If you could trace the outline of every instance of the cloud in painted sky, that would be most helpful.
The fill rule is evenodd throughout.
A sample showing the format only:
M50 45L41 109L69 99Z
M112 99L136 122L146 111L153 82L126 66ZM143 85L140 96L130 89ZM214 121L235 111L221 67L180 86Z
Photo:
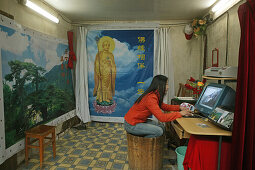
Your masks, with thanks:
M132 66L132 65L136 65L138 59L137 56L138 52L136 48L135 50L134 47L130 49L129 48L129 44L125 43L123 43L115 39L115 45L116 47L113 53L115 57L115 61L117 68L117 72L130 72L133 67Z
M46 70L49 71L56 65L60 65L61 63L60 58L57 54L57 49L58 45L57 43L53 43L49 40L46 41L43 39L35 37L31 37L31 50L34 54L35 62L38 63L42 63L46 64L44 65Z
M26 53L28 54L25 54L30 56L24 56L27 58L33 58L33 62L32 63L41 65L41 66L45 67L47 71L51 70L55 65L57 65L61 64L60 58L61 57L57 55L57 51L58 43L52 42L48 39L46 40L42 38L38 38L37 36L31 36L31 37L30 41L27 35L24 35L20 33L21 32L15 31L13 35L8 35L8 33L4 31L0 31L0 39L1 39L0 43L0 47L4 50L8 51L16 55L17 56L23 56L23 53L30 47L31 50L33 54Z
M133 66L137 64L137 55L138 51L135 49L129 49L129 44L120 42L116 39L113 39L115 43L115 48L113 52L115 62L117 71L116 79L126 74L117 74L120 73L126 73L133 72L134 67ZM89 77L94 77L94 60L97 53L97 48L96 43L89 45L91 43L87 43L88 48L89 59L88 66L89 67L88 71ZM94 79L89 79L90 83L94 84L93 83Z
M16 32L10 36L9 36L7 32L1 31L0 32L0 39L1 39L0 43L0 47L5 50L13 53L17 55L17 56L21 56L24 51L26 50L29 45L29 41L27 36L24 36L19 33L21 32Z
M24 60L24 62L31 63L35 64L36 63L32 60L34 59L28 59L28 58Z
M117 70L117 73L124 73L131 72L133 68L132 66L136 65L137 63L138 58L137 57L138 52L136 48L130 48L129 44L128 44L124 42L120 42L119 40L115 39L113 39L115 43L115 48L113 52L114 57ZM94 72L94 61L95 57L98 52L97 45L96 46L95 40L92 39L91 38L87 44L88 50L89 64L89 72L92 73ZM121 76L121 74L117 74L117 78L119 76Z

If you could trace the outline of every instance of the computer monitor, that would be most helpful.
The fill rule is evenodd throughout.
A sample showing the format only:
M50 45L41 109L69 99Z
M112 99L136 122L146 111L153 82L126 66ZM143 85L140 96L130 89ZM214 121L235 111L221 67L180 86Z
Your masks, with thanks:
M230 87L226 85L221 84L211 83L206 86L201 93L195 105L195 107L200 113L206 117L208 117L214 110L217 106L222 106L231 110L233 110L235 106L235 91Z

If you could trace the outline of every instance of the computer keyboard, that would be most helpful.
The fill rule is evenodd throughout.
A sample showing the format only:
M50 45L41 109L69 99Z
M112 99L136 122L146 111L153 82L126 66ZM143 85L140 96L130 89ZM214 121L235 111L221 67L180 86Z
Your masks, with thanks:
M183 118L199 118L203 117L197 114L193 114L189 116L183 116Z

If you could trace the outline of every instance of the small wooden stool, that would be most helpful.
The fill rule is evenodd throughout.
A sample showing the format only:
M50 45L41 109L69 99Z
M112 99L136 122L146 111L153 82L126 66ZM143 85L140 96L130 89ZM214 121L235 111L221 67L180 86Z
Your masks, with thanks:
M128 156L129 168L132 170L162 170L163 168L163 152L164 140L164 136L162 136L154 138L146 138L137 136L127 133L128 151Z
M25 158L26 164L28 164L29 148L38 148L40 152L40 168L42 168L43 157L44 151L45 146L51 143L52 143L53 149L53 153L54 159L56 156L56 149L55 130L55 126L41 125L40 125L26 131L25 133L26 137L25 138ZM39 142L39 146L34 145L30 145L32 144L38 140ZM48 139L50 140L44 143L44 139ZM30 138L35 138L34 140L30 142ZM51 137L47 137L50 133L51 135Z

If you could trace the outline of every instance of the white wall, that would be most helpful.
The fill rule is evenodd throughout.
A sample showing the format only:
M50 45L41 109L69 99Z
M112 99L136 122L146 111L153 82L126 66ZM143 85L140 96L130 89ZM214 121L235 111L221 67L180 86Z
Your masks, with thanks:
M224 14L218 18L215 22L208 27L206 33L207 31L208 39L207 64L210 68L212 61L212 49L217 48L219 49L219 66L227 66L225 65L237 66L238 64L238 57L240 38L240 26L237 12L239 5L236 5Z
M206 32L207 36L207 51L206 66L211 68L212 62L212 51L215 47L219 49L219 66L238 66L238 61L240 38L240 33L241 35L239 20L237 11L240 5L246 1L244 0L231 8L224 14L218 18L209 25ZM180 83L185 83L187 79L191 76L197 79L201 79L203 72L204 48L204 42L201 36L197 38L194 37L190 40L186 40L184 36L183 31L184 26L175 26L171 28L172 48L172 53L174 60L175 91L176 94ZM236 83L226 83L230 86L235 89L236 87ZM207 83L214 82L218 81L208 80Z
M171 36L172 44L171 42L172 50L172 55L174 60L174 64L175 94L177 94L179 86L179 83L186 83L186 80L192 77L196 79L201 79L202 74L201 70L202 62L201 64L202 52L202 41L201 37L196 38L193 36L191 40L187 40L183 32L184 26L180 26L176 27L172 27L171 30Z
M14 16L14 20L21 25L32 29L45 34L58 38L65 39L67 40L67 31L72 29L71 25L67 22L59 15L52 9L47 6L40 1L36 0L33 1L36 3L52 14L56 16L60 21L58 24L54 23L40 15L35 12L27 7L18 3L17 0L0 0L0 10L1 10L9 14Z
M239 20L238 15L238 8L241 4L245 2L246 1L241 1L241 2L237 4L233 7L228 10L228 11L218 18L209 26L208 25L207 32L206 30L208 40L206 65L207 67L211 67L212 63L212 51L215 47L219 49L219 66L238 66L239 47L240 43L240 37L241 33ZM228 85L235 89L236 87L236 83L230 83L226 85ZM208 82L212 82L214 81L210 81Z

